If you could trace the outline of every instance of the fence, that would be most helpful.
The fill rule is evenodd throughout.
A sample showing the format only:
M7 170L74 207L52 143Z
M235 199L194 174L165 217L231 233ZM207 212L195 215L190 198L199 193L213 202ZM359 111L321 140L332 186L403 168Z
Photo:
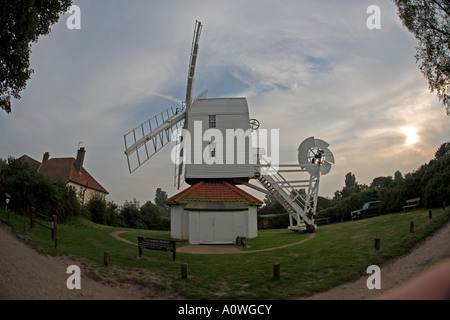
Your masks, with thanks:
M59 239L57 236L57 217L56 215L52 215L51 217L40 213L36 211L34 207L32 209L30 220L30 227L31 229L35 228L35 224L37 224L41 226L50 230L51 230L51 239L55 241L55 248L59 248ZM36 216L37 216L43 220L46 220L50 222L50 226L47 225L36 220Z

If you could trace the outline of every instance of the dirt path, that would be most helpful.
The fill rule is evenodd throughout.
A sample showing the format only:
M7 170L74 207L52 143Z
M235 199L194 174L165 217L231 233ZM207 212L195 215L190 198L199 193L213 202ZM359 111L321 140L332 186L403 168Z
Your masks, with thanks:
M15 236L11 228L0 221L0 300L68 300L72 299L81 300L117 300L140 299L143 293L132 286L126 287L112 287L93 280L83 274L83 268L81 268L81 290L74 289L69 290L66 283L71 274L67 274L67 268L72 265L77 265L81 267L80 262L66 257L54 257L40 254Z
M188 245L177 248L177 252L197 254L221 254L244 253L248 253L266 251L276 250L276 249L298 245L314 238L315 233L311 233L308 238L297 242L281 246L257 250L247 251L243 251L234 245L226 245L228 244L220 245L208 245L204 244L200 245ZM129 244L136 245L136 243L130 241L120 237L120 233L121 234L128 231L115 231L110 233L111 236L118 240Z
M143 299L150 297L149 292L144 292L131 285L126 285L122 287L110 286L95 281L84 275L82 269L81 280L81 290L69 290L65 284L70 274L66 273L67 267L74 264L81 265L79 261L64 257L53 257L40 254L20 240L13 234L10 227L0 222L0 300L17 299L39 299L66 300L70 299L99 300L105 299L112 300ZM361 277L358 281L344 284L329 291L312 296L310 299L343 299L370 299L385 295L391 290L417 277L431 267L443 261L450 261L450 222L447 222L444 226L420 245L410 254L397 260L381 266L381 290L369 290L366 285L366 281L369 275ZM441 279L443 284L449 279ZM161 300L165 296L159 296ZM450 276L450 272L446 272Z

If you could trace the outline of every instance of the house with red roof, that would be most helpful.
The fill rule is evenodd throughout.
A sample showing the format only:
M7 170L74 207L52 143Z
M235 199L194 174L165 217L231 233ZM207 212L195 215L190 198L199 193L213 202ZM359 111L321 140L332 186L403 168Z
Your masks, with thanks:
M80 147L77 152L77 157L57 158L50 158L49 152L45 152L43 156L42 163L26 155L21 157L22 161L29 164L31 168L35 169L55 183L61 181L74 190L81 204L85 204L95 195L99 196L104 199L109 192L85 169L83 165L86 151L84 147Z
M253 238L257 237L257 208L263 204L263 202L239 188L234 184L225 180L216 181L212 180L203 180L194 184L183 191L167 199L165 203L171 207L171 237L177 239L182 239L189 240L189 244L216 244L235 243L238 237Z

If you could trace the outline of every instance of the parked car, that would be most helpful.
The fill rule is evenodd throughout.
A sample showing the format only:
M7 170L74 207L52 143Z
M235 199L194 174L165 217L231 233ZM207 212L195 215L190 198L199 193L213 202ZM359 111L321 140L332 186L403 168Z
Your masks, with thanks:
M363 204L362 208L351 212L351 219L353 220L362 219L370 217L379 215L379 207L380 201L370 201L372 202L367 202Z

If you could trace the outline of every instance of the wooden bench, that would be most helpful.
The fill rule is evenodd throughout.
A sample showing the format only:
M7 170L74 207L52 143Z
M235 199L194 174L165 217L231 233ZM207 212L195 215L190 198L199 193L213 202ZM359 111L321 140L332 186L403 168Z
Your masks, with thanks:
M152 238L147 238L140 236L138 236L139 257L141 257L143 252L143 249L155 250L160 251L166 251L170 252L170 250L173 254L173 261L177 260L176 259L176 242L173 240L162 239Z
M420 202L420 198L412 198L414 199L410 199L406 200L406 205L401 208L405 211L404 212L408 211L408 209L412 209L413 210L417 207L418 207Z

